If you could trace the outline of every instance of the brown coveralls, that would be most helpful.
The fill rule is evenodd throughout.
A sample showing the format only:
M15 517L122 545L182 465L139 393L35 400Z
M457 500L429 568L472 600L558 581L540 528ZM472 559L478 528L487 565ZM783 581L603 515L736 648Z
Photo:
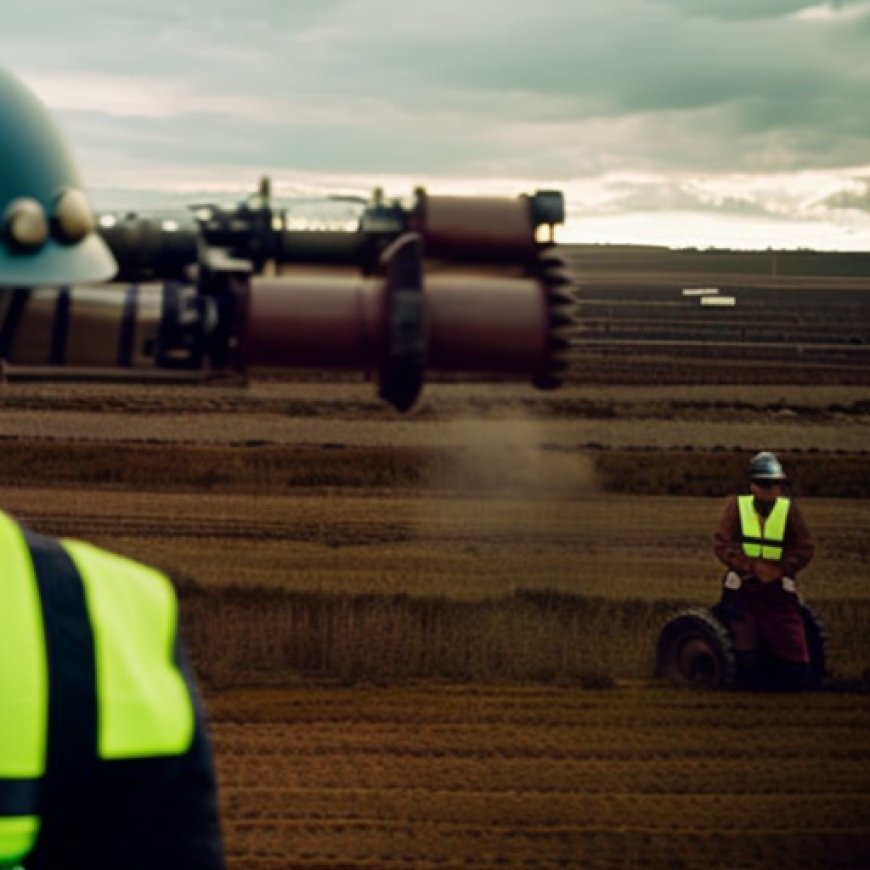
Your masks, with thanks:
M727 603L735 608L738 614L730 623L736 651L742 653L756 651L761 638L772 654L787 662L809 663L809 655L797 593L783 589L782 577L796 579L796 575L812 560L814 544L802 515L794 501L790 505L783 544L783 553L778 565L781 571L779 579L764 583L754 575L753 559L744 553L737 497L733 496L727 501L714 537L714 552L719 560L743 580L739 590L726 590Z

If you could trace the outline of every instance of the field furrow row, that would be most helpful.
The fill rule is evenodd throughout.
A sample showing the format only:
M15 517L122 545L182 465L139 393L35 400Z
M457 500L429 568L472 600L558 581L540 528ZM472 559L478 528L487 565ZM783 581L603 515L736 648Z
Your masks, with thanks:
M862 829L822 832L815 830L782 830L700 831L676 825L669 831L604 829L578 824L548 828L491 826L348 822L319 824L275 822L234 823L229 832L235 847L230 856L246 860L237 866L259 866L258 860L285 860L285 866L379 866L397 863L412 866L558 866L601 867L670 866L693 867L713 866L726 867L862 867L868 855L868 837Z
M354 791L371 789L376 782L378 791L459 794L484 790L492 796L521 793L545 796L572 794L702 795L717 794L747 797L757 795L867 795L870 764L851 759L806 758L790 759L787 764L761 758L730 759L725 763L718 759L683 758L675 752L671 758L650 760L633 759L553 760L533 758L444 758L435 763L431 758L398 756L389 759L339 755L322 759L286 760L278 763L272 758L247 757L243 760L223 751L219 756L221 784L225 789L242 794L249 789L264 792L290 790Z

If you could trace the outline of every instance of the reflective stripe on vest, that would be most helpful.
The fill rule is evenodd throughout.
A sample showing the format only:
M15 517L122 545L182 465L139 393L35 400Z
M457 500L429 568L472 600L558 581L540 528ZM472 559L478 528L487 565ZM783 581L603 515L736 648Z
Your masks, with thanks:
M97 708L96 734L91 745L96 747L98 758L106 760L171 756L187 752L194 738L195 718L192 699L175 659L177 604L173 588L163 573L80 542L64 541L62 546L79 576L55 577L56 582L81 580L89 625L84 627L93 638L95 672L86 675L96 686ZM21 528L11 519L0 512L0 557L4 566L0 575L0 808L0 868L14 866L33 849L40 829L38 802L40 783L53 772L46 769L47 752L53 738L56 712L51 713L49 677L58 667L46 642L48 622L44 624L40 593L44 564L29 547Z
M195 726L192 700L183 677L174 660L178 603L169 580L158 571L79 541L64 541L63 545L81 575L94 636L98 706L98 754L104 760L181 754L191 747Z
M2 560L0 619L0 866L14 866L33 848L40 826L37 804L37 787L44 773L47 739L48 675L40 602L32 564L21 530L11 519L0 513L0 553Z
M763 533L761 519L755 511L753 495L743 495L738 498L743 552L747 557L777 561L782 558L787 519L791 501L786 498L778 498L764 524Z

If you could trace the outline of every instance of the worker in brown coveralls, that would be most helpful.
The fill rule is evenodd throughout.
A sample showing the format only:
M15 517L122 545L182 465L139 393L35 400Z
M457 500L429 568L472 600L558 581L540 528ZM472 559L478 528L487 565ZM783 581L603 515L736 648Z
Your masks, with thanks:
M762 646L771 654L775 682L784 688L800 688L806 684L809 674L809 651L797 593L796 576L813 558L814 544L802 515L795 503L781 494L787 478L777 456L765 451L754 456L749 465L750 494L729 497L713 540L715 556L729 569L724 578L723 603L734 641L738 669L749 685L759 685L759 652Z

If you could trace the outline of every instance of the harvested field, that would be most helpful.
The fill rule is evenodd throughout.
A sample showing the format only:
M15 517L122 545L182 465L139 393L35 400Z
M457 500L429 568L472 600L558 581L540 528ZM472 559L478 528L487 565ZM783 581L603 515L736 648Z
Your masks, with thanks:
M309 687L224 693L214 701L215 730L232 864L238 868L371 866L456 867L863 867L870 855L868 773L870 698L828 694L739 698L636 686L610 691L513 687L424 685L393 689L358 688L351 690Z
M870 865L870 415L866 370L815 364L769 382L750 366L731 368L732 381L677 383L680 362L598 354L585 370L579 356L568 387L551 395L504 383L434 383L415 413L402 418L375 402L369 383L266 380L250 387L3 384L0 388L0 480L5 508L42 532L82 537L164 568L179 586L189 651L200 677L213 727L231 868L340 867L865 867ZM651 680L654 641L662 621L681 605L713 603L721 571L710 552L710 537L725 495L738 486L747 457L761 446L781 451L819 545L816 560L801 579L804 594L825 619L830 636L830 681L816 694L708 693L670 689ZM658 365L670 372L661 385L642 386Z

